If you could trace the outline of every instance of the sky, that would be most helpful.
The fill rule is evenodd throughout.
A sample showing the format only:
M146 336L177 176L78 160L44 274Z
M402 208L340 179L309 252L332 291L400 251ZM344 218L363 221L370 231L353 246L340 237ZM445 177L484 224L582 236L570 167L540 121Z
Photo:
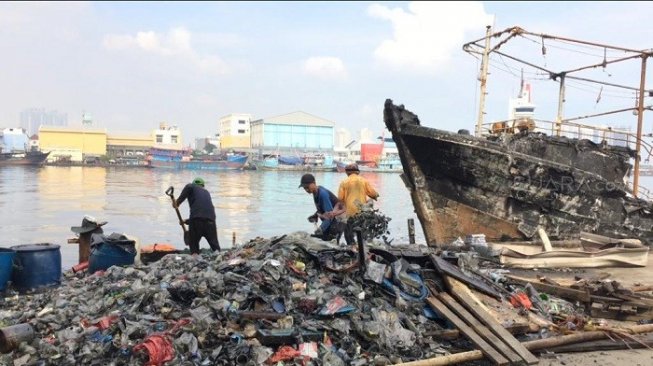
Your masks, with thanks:
M182 2L1 2L0 13L0 127L19 126L21 110L34 107L68 113L69 126L79 125L84 111L92 115L97 126L116 133L126 131L148 133L162 121L181 127L185 144L217 132L217 119L230 113L251 113L255 119L302 111L336 122L336 127L346 127L353 132L365 127L380 135L383 128L383 104L387 97L417 114L423 125L448 130L473 129L478 111L480 61L461 50L464 43L484 36L486 24L497 30L516 25L536 33L546 33L640 49L653 48L653 28L647 26L653 16L653 3L645 2ZM515 96L519 88L519 71L504 64L506 60L494 59L491 63L486 112L489 120L507 119L508 98ZM577 97L570 89L565 113L594 113L607 106L632 106L633 96L576 84ZM528 73L539 118L554 118L557 110L557 86L535 74ZM557 55L568 61L582 59L579 54L565 55L562 48L550 47L545 55L535 53L536 59L552 66ZM628 70L617 69L610 77L637 86L639 67L636 63ZM637 119L628 114L623 121L612 120L616 125L633 126Z

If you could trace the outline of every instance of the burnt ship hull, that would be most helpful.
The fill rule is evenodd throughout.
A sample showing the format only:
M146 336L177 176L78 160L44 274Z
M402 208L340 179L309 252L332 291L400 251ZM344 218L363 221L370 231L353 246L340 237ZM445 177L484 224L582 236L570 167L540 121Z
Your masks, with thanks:
M411 191L411 197L429 245L447 243L470 234L485 234L488 241L532 239L540 226L553 239L577 239L581 231L621 238L637 238L648 244L653 243L653 218L651 202L632 197L623 181L631 168L629 160L634 154L629 148L596 144L590 141L547 136L535 133L498 137L493 140L420 126L418 116L387 99L384 111L384 120L397 145L404 170L404 180Z

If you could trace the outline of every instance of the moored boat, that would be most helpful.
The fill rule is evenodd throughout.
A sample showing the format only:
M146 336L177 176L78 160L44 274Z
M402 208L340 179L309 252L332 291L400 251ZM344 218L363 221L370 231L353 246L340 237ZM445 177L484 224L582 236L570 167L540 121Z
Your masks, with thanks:
M149 153L148 157L149 165L154 168L179 169L206 170L237 170L242 169L248 160L248 156L243 154L238 154L232 153L217 155L209 155L201 157L193 157L188 150L181 150L152 148Z
M4 152L0 153L0 166L18 165L37 166L43 165L51 152L29 151L27 152Z

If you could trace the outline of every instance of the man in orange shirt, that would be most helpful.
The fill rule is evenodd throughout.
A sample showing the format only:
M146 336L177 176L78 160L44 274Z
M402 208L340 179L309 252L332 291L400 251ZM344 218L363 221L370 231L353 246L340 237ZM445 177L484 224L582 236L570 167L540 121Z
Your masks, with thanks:
M367 180L359 175L360 171L356 164L350 164L346 166L345 171L348 177L340 183L338 197L340 201L344 202L348 221L345 231L345 239L348 245L353 245L354 241L353 228L349 219L360 212L360 206L366 203L368 197L375 200L380 196Z

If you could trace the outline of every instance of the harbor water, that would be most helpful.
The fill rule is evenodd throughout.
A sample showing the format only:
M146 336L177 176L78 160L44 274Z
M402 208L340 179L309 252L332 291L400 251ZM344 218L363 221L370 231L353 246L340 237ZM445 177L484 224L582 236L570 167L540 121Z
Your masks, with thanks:
M84 215L91 215L101 221L109 221L103 228L106 235L116 232L137 238L142 246L157 243L171 243L180 249L184 248L182 231L170 200L164 193L169 186L174 186L176 198L184 186L200 175L205 181L216 208L218 235L222 248L231 247L232 233L236 232L236 242L241 243L257 237L272 237L296 231L314 232L315 227L305 219L315 212L312 197L298 187L302 172L252 171L229 171L219 172L108 167L46 167L0 167L0 223L2 235L0 248L24 244L47 243L61 244L62 267L67 270L77 263L77 244L66 244L67 239L76 237L69 227L80 225ZM375 207L392 219L389 225L390 237L394 243L408 243L407 219L415 219L417 243L424 243L422 231L408 192L398 173L363 173L362 174L381 193ZM317 183L337 193L339 183L347 176L343 173L329 172L315 172ZM188 217L188 203L184 202L180 208L183 218ZM203 238L199 246L209 248Z

